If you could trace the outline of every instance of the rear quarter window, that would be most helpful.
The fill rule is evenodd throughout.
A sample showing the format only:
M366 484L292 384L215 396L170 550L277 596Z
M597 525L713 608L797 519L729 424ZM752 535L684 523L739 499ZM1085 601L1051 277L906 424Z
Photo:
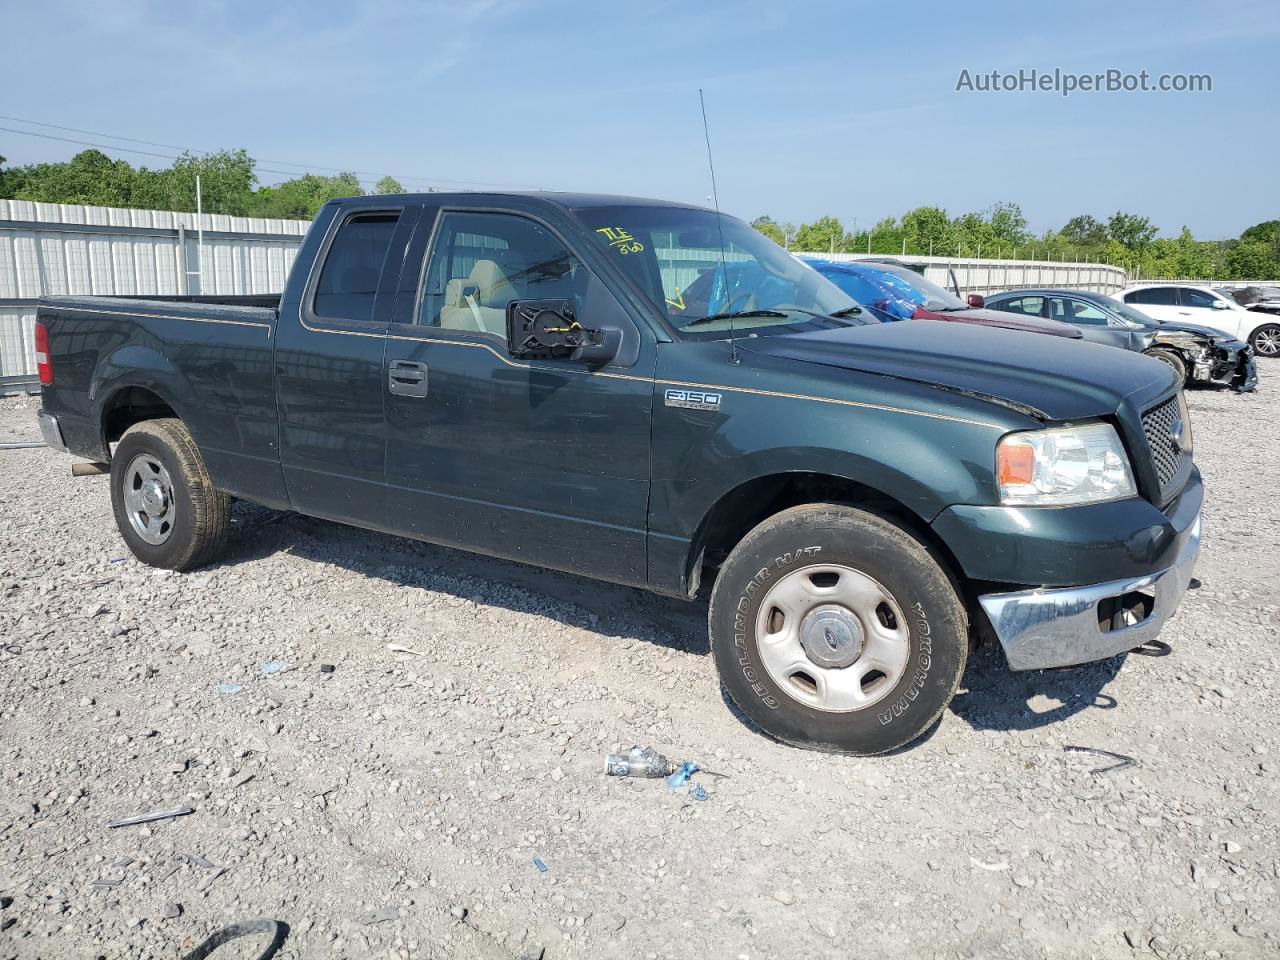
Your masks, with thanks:
M316 287L312 308L317 317L363 322L373 321L375 299L379 282L399 217L399 212L381 211L354 214L345 219L337 231L328 249Z

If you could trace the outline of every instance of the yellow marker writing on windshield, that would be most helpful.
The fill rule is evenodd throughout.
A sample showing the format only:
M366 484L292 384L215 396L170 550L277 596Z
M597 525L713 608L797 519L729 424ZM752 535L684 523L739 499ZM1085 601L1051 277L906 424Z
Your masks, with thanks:
M680 310L686 309L682 292L679 288L675 288L675 299L668 298L664 301L674 308Z
M644 246L631 235L626 229L619 227L602 227L595 231L604 234L610 245L624 255L644 251Z

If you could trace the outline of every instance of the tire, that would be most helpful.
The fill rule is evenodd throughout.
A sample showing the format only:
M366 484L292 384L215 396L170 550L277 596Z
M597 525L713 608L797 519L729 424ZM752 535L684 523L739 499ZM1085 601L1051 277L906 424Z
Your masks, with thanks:
M738 544L721 568L710 597L709 626L711 645L722 684L736 705L769 735L788 744L824 751L863 755L883 754L909 743L928 730L949 705L963 672L969 648L967 616L953 581L927 547L899 526L879 516L844 505L816 504L790 508L761 523Z
M1265 323L1250 333L1248 341L1256 356L1271 359L1280 357L1280 323Z
M1170 367L1176 375L1179 384L1185 384L1187 379L1187 371L1186 364L1176 352L1161 348L1156 348L1145 351L1145 355L1161 361Z
M141 422L128 429L118 443L111 460L111 497L116 523L128 548L139 560L154 567L183 571L208 563L222 550L230 526L230 498L213 487L209 474L189 431L180 420L168 418Z

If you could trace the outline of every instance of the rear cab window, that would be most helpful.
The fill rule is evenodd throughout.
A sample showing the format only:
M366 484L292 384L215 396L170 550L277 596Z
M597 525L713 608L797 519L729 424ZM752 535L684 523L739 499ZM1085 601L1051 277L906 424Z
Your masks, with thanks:
M343 220L328 246L315 289L311 305L312 312L318 318L367 323L373 322L376 295L400 217L400 211L383 210L351 213Z

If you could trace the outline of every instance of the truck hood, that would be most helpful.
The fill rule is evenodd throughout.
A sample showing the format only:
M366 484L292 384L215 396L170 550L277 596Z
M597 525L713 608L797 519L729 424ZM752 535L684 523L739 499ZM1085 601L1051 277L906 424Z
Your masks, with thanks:
M932 320L909 320L886 324L872 324L810 333L749 338L738 342L743 351L827 367L885 376L929 385L1013 408L1042 420L1069 420L1101 416L1115 412L1127 395L1142 392L1151 393L1172 385L1172 371L1158 360L1113 347L1055 337Z

